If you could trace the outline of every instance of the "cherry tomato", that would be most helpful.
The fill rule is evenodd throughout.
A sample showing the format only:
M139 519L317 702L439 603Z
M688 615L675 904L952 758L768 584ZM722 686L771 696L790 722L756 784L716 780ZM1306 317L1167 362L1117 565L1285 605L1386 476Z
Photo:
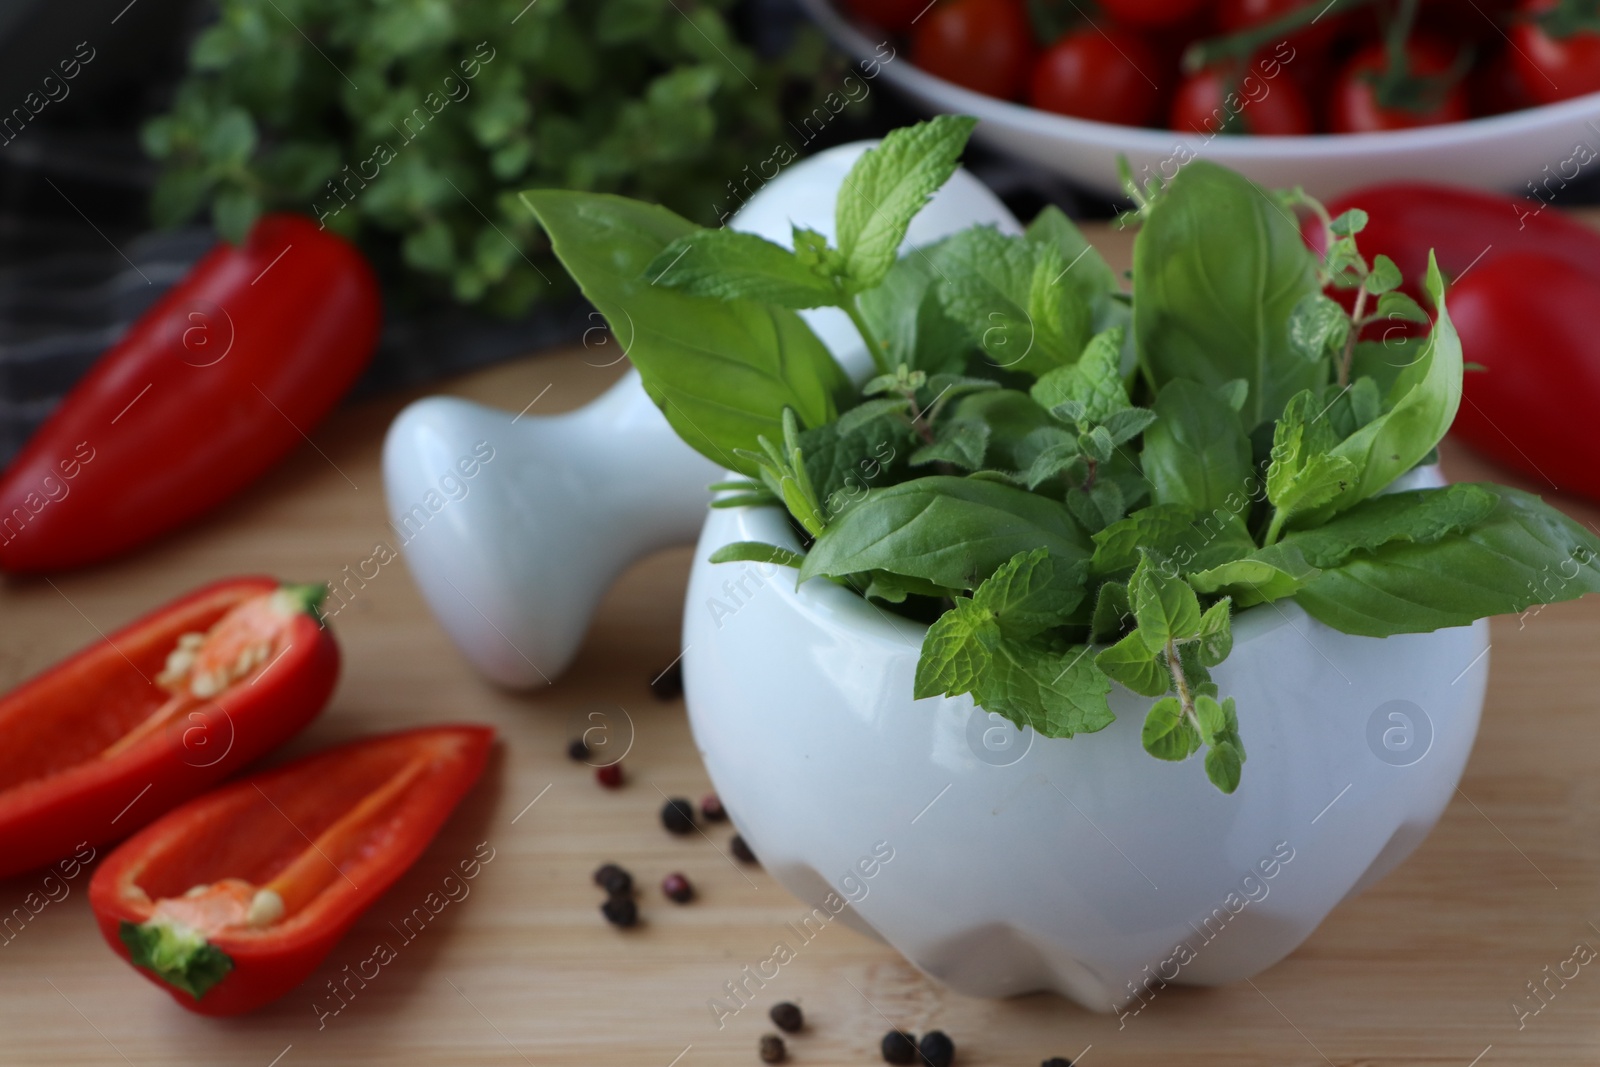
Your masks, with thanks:
M1270 80L1259 62L1241 76L1229 77L1222 68L1208 68L1186 78L1177 91L1170 110L1169 125L1176 131L1207 134L1220 132L1278 136L1311 134L1314 126L1311 108L1298 84L1278 71ZM1231 115L1238 115L1233 125L1223 128Z
M912 61L926 72L977 92L1004 99L1020 97L1027 82L1033 51L1031 29L1025 12L1018 0L946 0L920 19L912 43Z
M1530 0L1519 7L1519 17L1510 28L1512 61L1524 92L1537 103L1549 103L1600 91L1600 33L1589 30L1580 30L1565 37L1555 37L1537 17L1555 7L1555 0Z
M1041 57L1032 76L1030 100L1036 108L1098 121L1126 125L1145 125L1155 117L1160 100L1156 80L1160 70L1158 57L1147 42L1136 33L1107 25L1096 29L1081 30L1064 36Z
M928 6L928 0L847 0L847 5L853 14L864 21L886 30L897 33L908 32L917 18Z
M1146 28L1169 27L1183 22L1192 17L1205 6L1205 0L1100 0L1100 8L1117 21L1130 25Z
M1465 88L1459 81L1434 95L1425 110L1385 106L1378 100L1373 79L1382 73L1387 64L1386 48L1379 42L1362 49L1349 61L1333 88L1329 124L1334 133L1352 133L1407 129L1464 120L1470 116ZM1415 77L1432 78L1451 72L1456 56L1449 47L1430 39L1418 38L1407 43L1410 73Z
M1468 87L1473 113L1479 115L1494 115L1522 109L1533 105L1534 101L1525 90L1514 52L1508 50L1497 55L1486 63L1476 65L1470 77Z
M1600 445L1593 431L1594 413L1600 406L1600 336L1595 333L1590 309L1600 305L1600 280L1559 258L1536 253L1512 252L1483 262L1465 274L1447 293L1447 306L1461 338L1464 358L1487 369L1465 374L1462 402L1451 433L1503 464L1528 473L1536 492L1557 488L1600 498Z

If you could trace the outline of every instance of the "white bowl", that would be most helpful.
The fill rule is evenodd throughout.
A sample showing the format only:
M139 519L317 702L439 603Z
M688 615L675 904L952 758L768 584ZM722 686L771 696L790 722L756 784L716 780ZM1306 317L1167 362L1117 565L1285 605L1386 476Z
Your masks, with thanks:
M796 586L792 568L707 562L714 549L740 539L798 547L782 514L771 508L714 510L706 521L692 566L684 622L686 697L693 734L716 789L762 863L825 924L835 918L881 937L927 974L968 995L1001 996L1048 989L1095 1010L1134 1010L1165 983L1210 985L1249 978L1291 952L1341 900L1383 876L1417 847L1442 813L1461 775L1476 732L1487 675L1487 624L1377 640L1327 629L1290 602L1252 608L1236 617L1234 652L1214 673L1222 692L1236 696L1247 760L1238 792L1225 796L1208 783L1198 756L1180 764L1160 763L1143 752L1138 735L1151 700L1114 688L1115 723L1097 734L1056 740L1023 733L964 698L912 699L913 675L924 630L823 579ZM1436 470L1415 472L1419 484L1440 484Z
M1125 155L1136 174L1172 176L1187 159L1202 157L1232 168L1268 188L1303 186L1310 194L1327 200L1353 188L1391 180L1431 181L1513 192L1523 191L1526 183L1558 175L1580 141L1592 153L1600 147L1600 93L1511 113L1415 130L1378 133L1281 137L1185 135L1170 131L1102 123L1047 112L976 93L917 69L903 49L887 64L877 52L879 41L842 17L829 0L799 0L807 12L840 47L862 62L876 61L882 79L931 113L962 113L979 118L974 140L1058 173L1109 197L1121 196L1116 159ZM1541 196L1558 196L1563 183L1559 177Z

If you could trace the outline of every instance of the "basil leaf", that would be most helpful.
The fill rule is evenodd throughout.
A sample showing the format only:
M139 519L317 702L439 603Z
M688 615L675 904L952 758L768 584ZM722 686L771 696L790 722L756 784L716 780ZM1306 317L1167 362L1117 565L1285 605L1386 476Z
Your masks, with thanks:
M974 603L992 613L998 620L1001 629L1008 638L1025 639L1067 622L1086 593L1083 583L1085 564L1081 561L1070 566L1059 563L1046 549L1040 548L1013 556L979 586L973 598Z
M1467 624L1479 618L1522 610L1533 604L1566 601L1600 589L1600 539L1532 494L1500 486L1482 486L1499 498L1492 512L1463 529L1426 544L1394 540L1369 551L1355 552L1337 566L1325 569L1294 598L1310 615L1345 633L1372 636L1419 632Z
M1310 565L1295 547L1280 543L1254 552L1247 556L1218 566L1187 574L1187 581L1196 592L1207 595L1220 594L1230 596L1238 607L1243 608L1292 596L1299 592L1318 576L1318 569Z
M1319 527L1294 532L1284 537L1279 544L1297 549L1309 563L1320 568L1336 567L1355 551L1372 549L1397 541L1425 544L1464 530L1484 519L1499 504L1499 498L1489 489L1469 482L1444 487L1385 494L1366 500Z
M640 373L646 389L681 438L709 459L752 476L759 465L734 453L734 449L756 450L759 436L780 437L782 410L791 407L805 424L816 427L834 418L834 396L850 388L847 377L818 339L794 312L745 301L723 302L650 285L642 271L668 243L694 230L690 223L663 208L609 195L535 189L522 196L550 237L553 250L607 322Z
M911 220L954 173L976 120L965 116L942 115L913 126L895 129L856 161L839 188L835 213L836 247L843 257L850 284L857 290L867 290L882 282L893 266Z
M1148 648L1140 634L1136 630L1096 655L1096 664L1107 676L1137 694L1155 697L1165 693L1171 688L1171 675L1155 653Z
M939 695L957 695L973 691L986 671L993 651L1000 644L1001 632L991 612L965 598L957 598L953 607L932 624L925 636L915 674L914 695L917 699Z
M709 557L709 561L715 564L737 562L773 563L788 567L797 568L802 565L804 557L800 554L788 549L759 542L733 542L720 547Z
M1102 256L1085 238L1073 222L1057 207L1051 205L1042 209L1026 229L1026 238L1036 246L1051 245L1060 252L1064 269L1058 283L1074 289L1084 303L1093 303L1095 299L1118 291L1117 278Z
M644 278L650 284L722 300L746 299L793 309L833 306L843 298L832 279L805 267L792 251L758 236L726 229L705 229L686 234L669 243L644 269Z
M941 277L938 289L947 316L964 327L971 343L979 347L996 366L1037 375L1076 359L1087 339L1089 324L1088 308L1076 299L1072 289L1051 284L1051 273L1061 274L1060 254L1051 249L1046 256L1024 238L1003 235L991 226L976 226L952 236L939 246L934 262Z
M1159 419L1145 431L1141 463L1156 503L1184 505L1199 513L1225 507L1227 499L1253 484L1250 443L1237 414L1215 391L1180 377L1165 384L1153 405Z
M1162 652L1169 641L1179 641L1195 636L1199 630L1201 615L1195 590L1183 579L1163 574L1159 565L1153 563L1151 555L1145 552L1129 583L1130 597L1140 636L1151 653Z
M1332 455L1351 460L1359 474L1352 487L1333 501L1335 510L1342 510L1375 495L1422 460L1437 445L1453 422L1460 402L1463 370L1461 342L1447 312L1443 279L1431 252L1426 283L1428 292L1438 310L1434 326L1415 361L1400 371L1386 398L1388 411L1339 444Z
M1088 647L1074 647L1060 653L1036 644L1003 641L996 649L973 697L984 709L998 713L1020 726L1030 726L1042 736L1056 738L1096 732L1115 720L1107 702L1111 680L1097 667Z
M918 479L874 491L829 526L809 551L800 579L879 570L922 578L947 588L972 589L1017 553L1042 546L1068 565L1088 558L1088 541L1061 503L989 480L937 476Z
M888 356L883 365L893 368L902 365L932 374L960 372L971 345L965 329L945 314L930 259L938 253L935 245L899 259L880 285L861 294L856 300L863 319Z
M1091 637L1098 641L1119 633L1132 619L1132 609L1126 584L1114 581L1105 581L1100 585L1091 618ZM1138 648L1143 649L1142 640Z
M1170 696L1155 702L1149 710L1141 731L1141 741L1148 754L1167 761L1183 761L1200 748L1201 739L1193 724L1184 713L1179 699Z
M1139 359L1157 387L1177 378L1190 378L1211 389L1238 378L1250 384L1242 415L1245 428L1275 419L1291 396L1324 380L1326 365L1301 358L1290 345L1287 322L1301 299L1319 291L1314 257L1305 246L1297 223L1275 198L1241 176L1201 159L1184 166L1149 212L1134 248L1134 330Z

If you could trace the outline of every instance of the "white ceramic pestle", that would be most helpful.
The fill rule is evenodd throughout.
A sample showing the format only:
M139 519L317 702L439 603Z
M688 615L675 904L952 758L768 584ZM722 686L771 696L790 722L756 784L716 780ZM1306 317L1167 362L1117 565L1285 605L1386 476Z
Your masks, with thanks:
M443 395L416 401L398 414L385 439L383 467L388 510L408 564L429 606L463 654L490 679L514 689L548 683L570 664L601 596L624 568L648 552L694 541L705 519L709 485L724 475L718 466L682 443L641 387L638 373L631 370L598 400L575 412L554 416L521 415ZM795 164L753 194L729 224L790 247L792 223L832 236L835 194L852 163L874 143L857 141ZM1006 233L1019 232L1017 221L987 187L962 170L937 195L912 223L905 248L924 245L974 224L993 224ZM865 348L846 316L835 308L801 313L847 370L859 378L871 371Z

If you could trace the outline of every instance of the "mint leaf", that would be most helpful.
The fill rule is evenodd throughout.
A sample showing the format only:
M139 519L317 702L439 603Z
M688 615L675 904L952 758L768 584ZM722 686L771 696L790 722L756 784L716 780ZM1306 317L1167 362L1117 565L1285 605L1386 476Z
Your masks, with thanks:
M1155 411L1143 408L1132 407L1110 413L1102 422L1102 426L1110 436L1114 446L1121 446L1144 431L1157 420L1158 416Z
M1499 499L1493 511L1465 528L1427 543L1393 541L1370 550L1353 553L1336 567L1327 568L1295 595L1296 601L1312 616L1344 633L1372 636L1431 631L1439 628L1464 625L1483 617L1522 610L1533 604L1570 600L1600 589L1600 539L1535 496L1508 487L1485 485Z
M1182 641L1198 634L1201 615L1195 590L1184 579L1164 575L1147 551L1142 557L1131 578L1129 587L1133 610L1138 626L1138 632L1152 653L1162 652L1169 641Z
M1059 653L1036 644L1005 641L998 646L974 696L980 705L1046 737L1067 737L1096 732L1115 720L1106 699L1110 689L1110 679L1097 667L1090 649L1078 646Z
M870 570L883 570L928 580L946 588L972 589L1019 552L1042 546L1069 566L1088 557L1088 541L1061 504L1022 490L986 480L937 476L901 483L873 492L829 526L809 551L801 580L819 576L835 577Z
M1060 254L1060 260L1064 265L1057 283L1076 291L1080 300L1092 306L1097 299L1119 291L1117 277L1101 255L1085 238L1076 225L1057 207L1049 205L1039 212L1026 229L1026 238L1035 246L1053 246Z
M974 602L994 615L1008 639L1025 639L1066 622L1085 595L1083 580L1085 566L1082 561L1069 566L1061 564L1045 549L1039 548L1012 557L979 586L973 597Z
M1005 236L991 226L977 226L957 233L939 246L934 262L940 277L938 291L947 315L965 329L970 342L980 348L995 366L1037 375L1076 359L1088 335L1089 312L1069 288L1049 285L1048 270L1060 271L1058 252L1042 260L1040 250L1025 238Z
M1337 566L1355 551L1374 549L1391 542L1402 541L1425 544L1462 531L1487 517L1498 506L1499 498L1490 488L1465 482L1445 487L1381 495L1362 502L1319 527L1290 533L1279 544L1297 549L1311 565L1321 568Z
M977 420L949 420L939 427L935 443L923 446L911 455L910 462L913 467L939 462L945 463L974 472L983 467L991 428L985 423Z
M234 966L232 958L209 942L199 932L172 922L152 919L139 925L125 920L119 923L118 937L129 950L131 961L137 966L150 971L167 983L199 1000L212 988L224 979Z
M837 249L843 256L850 285L859 292L880 284L894 265L911 220L954 173L976 120L965 116L942 115L923 123L890 131L879 144L860 157L842 182L836 202L835 223Z
M1134 692L1146 696L1159 696L1169 691L1172 682L1170 672L1157 655L1149 649L1141 635L1136 631L1127 635L1115 644L1101 651L1096 657L1096 664L1107 676Z
M1285 522L1301 512L1320 507L1345 492L1354 484L1359 472L1350 459L1330 454L1335 442L1334 430L1324 416L1326 410L1313 412L1317 394L1307 389L1294 397L1275 426L1270 465L1267 476L1267 495L1276 510L1268 536L1269 543L1274 540Z
M1310 362L1320 360L1344 348L1352 326L1349 316L1340 304L1320 292L1306 294L1296 305L1289 319L1288 330L1289 343L1294 352Z
M1099 586L1091 620L1091 636L1096 642L1119 633L1132 619L1132 610L1127 584L1115 581L1105 581ZM1143 649L1142 640L1139 647Z
M666 246L643 271L646 283L721 300L752 300L793 310L836 305L843 296L831 279L808 268L789 250L755 235L726 229L705 229L686 234Z
M973 691L986 671L993 651L1000 644L1001 632L990 611L966 598L957 598L953 607L932 624L925 636L915 675L914 696L918 699L938 695L957 695Z
M1182 761L1199 749L1201 739L1193 724L1185 714L1178 698L1169 696L1155 702L1148 712L1141 731L1141 741L1146 751L1156 758L1168 761Z
M857 306L872 335L885 348L885 366L896 367L902 364L931 374L960 372L971 344L965 329L946 315L935 281L931 259L938 255L936 245L899 259L880 285L858 295Z
M1122 328L1114 328L1091 339L1075 363L1056 368L1043 375L1031 388L1030 394L1040 405L1064 420L1075 424L1081 429L1104 422L1113 415L1130 408L1131 404L1120 375L1120 354L1125 332Z
M741 542L728 543L717 550L708 558L711 563L750 562L773 563L788 567L799 568L805 558L800 554L781 547L758 542Z
M1113 574L1132 569L1140 564L1142 548L1163 555L1168 555L1193 533L1194 512L1188 508L1172 504L1158 504L1140 510L1092 535L1095 548L1090 563L1091 573L1098 575Z

